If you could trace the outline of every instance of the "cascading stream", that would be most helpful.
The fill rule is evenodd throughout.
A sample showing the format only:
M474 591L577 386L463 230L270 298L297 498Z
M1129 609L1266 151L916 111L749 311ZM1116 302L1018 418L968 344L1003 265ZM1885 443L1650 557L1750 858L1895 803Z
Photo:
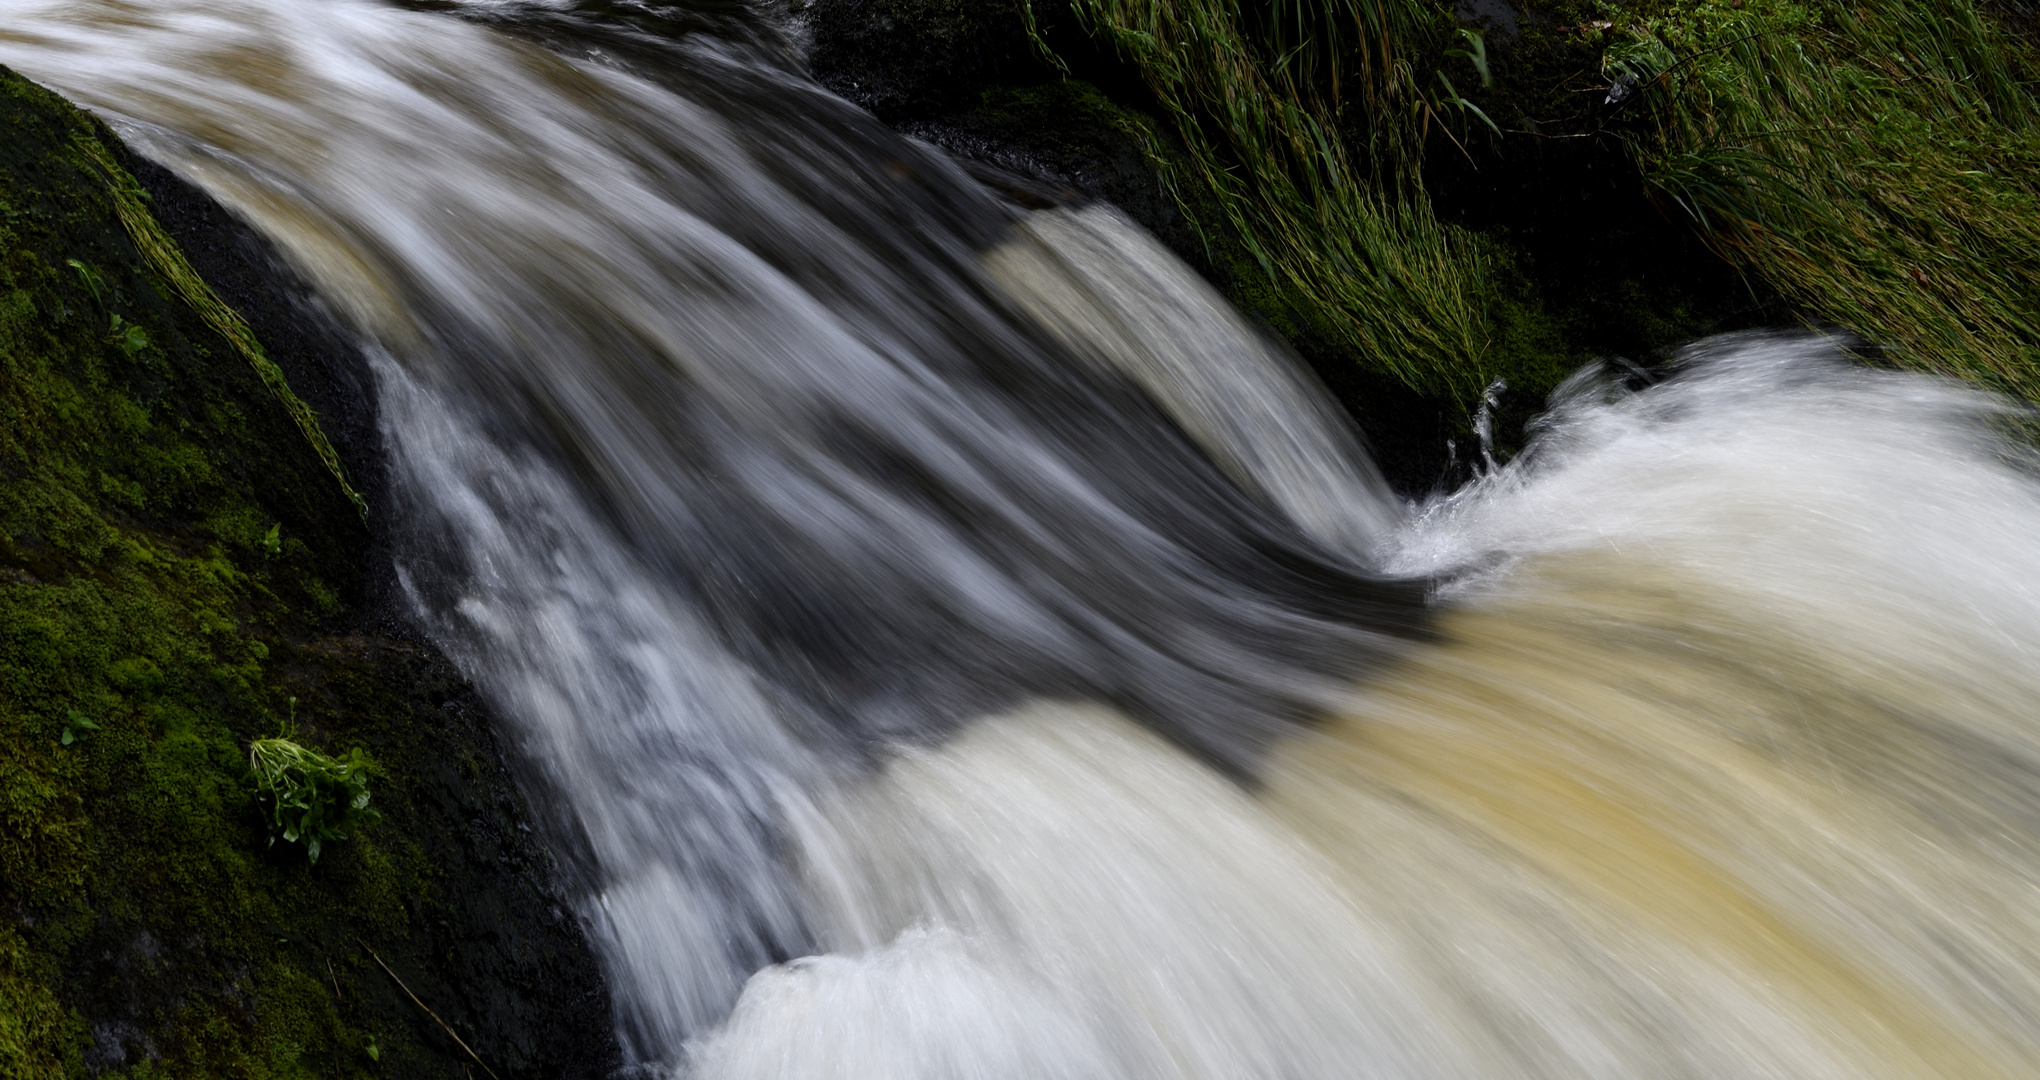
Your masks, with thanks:
M2040 662L2040 491L2030 450L1995 433L1999 402L1934 380L1851 368L1804 339L1747 339L1700 346L1665 384L1629 392L1589 371L1570 384L1525 456L1421 507L1397 505L1320 389L1155 242L1104 206L1024 213L996 201L947 160L811 85L780 26L742 3L470 2L447 13L357 0L0 0L0 60L70 95L270 234L362 336L390 452L398 570L421 621L497 705L581 887L637 1064L698 1077L2015 1077L2040 1070Z
M139 146L198 180L273 236L374 343L404 530L399 569L425 622L512 718L587 875L621 976L633 1046L657 1058L721 1016L751 971L814 947L785 855L785 801L984 712L1044 694L1113 699L1235 770L1421 620L1416 589L1371 579L1359 559L1391 517L1371 471L1300 378L1274 360L1231 381L1265 392L1260 424L1226 424L1206 399L1179 425L1140 392L1162 373L1114 368L1121 341L1080 362L1065 341L1090 327L1042 327L981 263L1015 218L950 163L808 84L764 23L747 38L684 32L668 40L561 5L475 5L476 16L657 65L658 83L602 61L572 60L476 22L361 3L10 4L5 57L117 120ZM1094 300L1099 319L1167 324L1175 308L1198 311L1246 350L1262 343L1165 260L1139 289ZM1162 259L1151 243L1106 219L1086 259ZM1307 533L1276 509L1313 506Z

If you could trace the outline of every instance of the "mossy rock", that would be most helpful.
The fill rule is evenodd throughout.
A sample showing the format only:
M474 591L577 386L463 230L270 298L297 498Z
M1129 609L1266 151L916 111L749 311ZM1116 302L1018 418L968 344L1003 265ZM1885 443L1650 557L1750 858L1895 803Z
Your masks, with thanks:
M377 955L502 1078L601 1075L615 1060L606 996L580 929L562 905L472 692L434 650L379 628L363 614L372 539L336 480L248 361L157 274L124 227L93 149L130 169L140 167L103 125L0 68L0 1075L36 1080L83 1075L208 1078L461 1076L468 1057L379 965ZM248 780L247 743L293 721L301 741L332 751L363 746L378 763L370 788L383 821L332 846L315 866L295 844L270 844Z

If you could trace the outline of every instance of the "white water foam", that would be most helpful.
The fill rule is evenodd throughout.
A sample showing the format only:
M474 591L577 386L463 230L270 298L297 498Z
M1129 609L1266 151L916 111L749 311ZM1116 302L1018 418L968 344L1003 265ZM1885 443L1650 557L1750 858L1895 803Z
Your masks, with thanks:
M2040 637L2040 496L2031 452L2003 439L1999 401L1940 380L1853 368L1803 337L1712 342L1670 383L1629 395L1588 373L1573 383L1530 455L1424 510L1397 538L1395 555L1409 571L1458 571L1441 640L1365 687L1331 724L1282 748L1256 798L1223 788L1187 758L1094 708L1051 706L986 722L947 747L901 760L805 834L824 908L840 912L826 967L763 973L699 1059L708 1076L1020 1076L1036 1066L1004 1035L970 1058L916 1056L931 1015L981 1030L986 992L953 993L914 974L933 952L1033 1004L1014 1017L1093 1055L1084 1076L2023 1076L2040 1063L2040 669L2030 652ZM841 1057L799 1054L777 1036L863 1001Z

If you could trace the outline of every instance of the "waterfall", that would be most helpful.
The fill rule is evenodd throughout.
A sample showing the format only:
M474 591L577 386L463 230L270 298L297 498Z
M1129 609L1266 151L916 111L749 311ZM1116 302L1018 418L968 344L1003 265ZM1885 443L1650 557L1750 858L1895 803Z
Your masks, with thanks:
M393 558L415 617L493 703L576 887L614 988L626 1053L648 1072L705 1077L2016 1077L2040 1069L2040 549L2040 465L2003 402L1951 383L1852 366L1815 338L1749 336L1694 345L1663 383L1638 389L1590 369L1565 386L1525 454L1421 505L1395 500L1313 378L1151 239L1106 206L1024 211L807 80L787 30L749 5L486 0L412 7L366 0L0 0L0 61L61 91L264 231L359 335L390 453Z

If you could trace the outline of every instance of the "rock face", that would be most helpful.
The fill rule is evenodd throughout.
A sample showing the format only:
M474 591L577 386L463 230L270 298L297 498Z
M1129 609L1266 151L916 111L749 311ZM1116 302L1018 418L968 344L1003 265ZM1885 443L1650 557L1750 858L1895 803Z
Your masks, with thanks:
M789 6L808 32L810 69L827 88L890 122L920 115L946 104L959 104L972 88L1039 67L1026 36L1020 3L977 0L793 0Z
M500 1078L604 1076L617 1059L604 982L509 778L475 694L433 648L407 636L381 605L374 536L251 363L139 252L93 149L142 178L154 213L312 403L372 507L380 475L370 398L354 353L257 239L199 194L127 154L108 130L49 93L0 68L0 1074L25 1080L103 1074L198 1077L481 1075L429 1008ZM270 843L248 776L247 742L292 726L300 742L335 753L362 746L377 763L369 785L381 822L327 848L315 866L296 843Z

